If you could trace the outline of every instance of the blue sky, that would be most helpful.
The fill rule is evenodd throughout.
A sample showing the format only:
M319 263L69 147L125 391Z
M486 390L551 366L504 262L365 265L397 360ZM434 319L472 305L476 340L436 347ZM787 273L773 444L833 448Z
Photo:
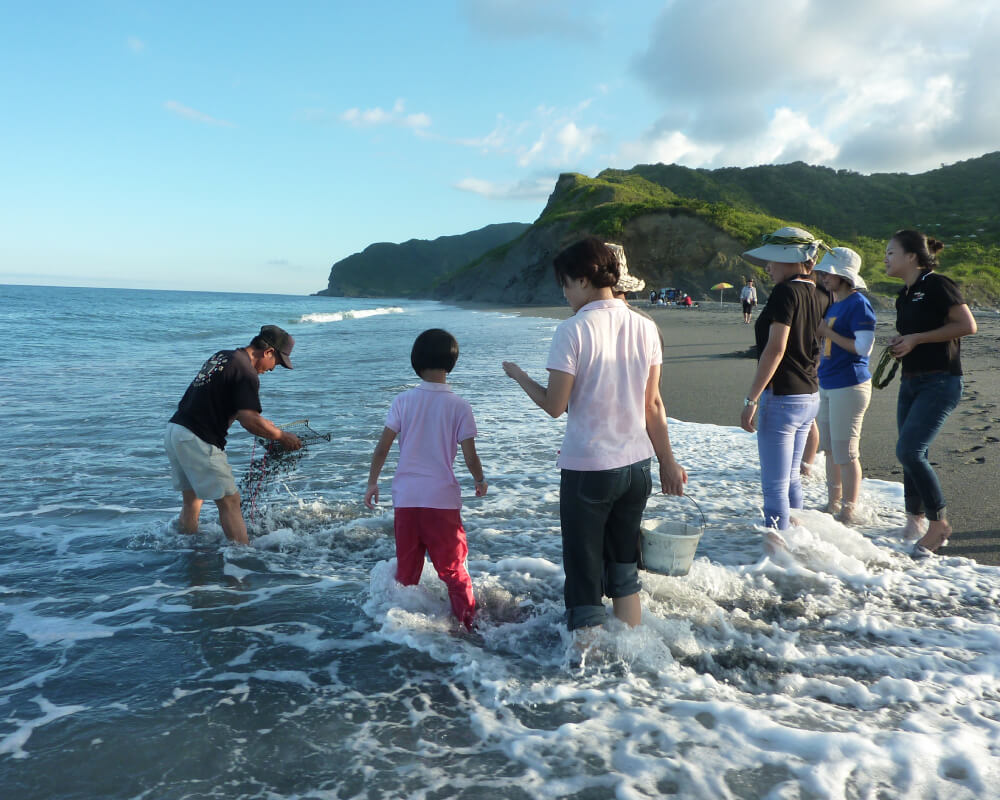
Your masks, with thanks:
M965 4L938 0L633 0L620 4L583 0L425 0L421 2L69 2L0 2L0 283L15 283L309 293L324 287L332 263L373 243L458 234L496 222L535 220L561 171L586 173L659 161L714 168L800 160L861 171L920 171L1000 148L1000 0Z

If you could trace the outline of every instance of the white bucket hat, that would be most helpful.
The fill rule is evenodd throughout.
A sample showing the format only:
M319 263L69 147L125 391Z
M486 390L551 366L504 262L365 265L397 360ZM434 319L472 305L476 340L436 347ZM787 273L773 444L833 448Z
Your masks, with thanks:
M860 270L862 261L860 255L852 249L844 247L836 247L825 254L820 262L814 267L814 271L825 272L837 276L850 282L855 289L866 289L867 285L860 275Z
M619 268L619 279L612 290L615 293L625 293L641 291L645 285L644 281L629 273L624 249L622 245L606 242L605 244L615 255Z
M757 266L765 267L767 262L798 263L814 259L820 248L828 249L823 243L806 230L794 227L784 227L771 234L763 235L761 245L742 254L744 258Z

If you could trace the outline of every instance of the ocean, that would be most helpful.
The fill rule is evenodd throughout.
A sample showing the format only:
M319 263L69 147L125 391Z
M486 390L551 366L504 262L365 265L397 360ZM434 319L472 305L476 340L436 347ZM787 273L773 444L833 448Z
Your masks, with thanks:
M621 798L976 798L995 796L1000 778L1000 570L956 557L913 562L895 532L903 522L901 485L865 480L860 523L850 529L813 510L826 500L822 480L806 483L807 508L781 550L764 547L755 438L736 428L671 421L673 449L690 474L689 493L705 513L705 531L690 573L680 578L643 573L643 625L629 630L611 618L582 652L564 629L556 457L564 425L542 413L502 371L501 360L514 360L539 380L556 321L426 302L183 292L0 286L3 436L0 488L0 797L21 800L64 798ZM450 616L446 593L429 564L419 587L396 585L389 486L396 450L383 471L381 509L372 513L362 503L371 454L393 396L416 382L408 354L416 334L443 326L460 341L461 355L449 381L475 410L489 494L479 500L459 458L473 581L482 616L479 635L464 634ZM171 487L161 442L166 422L202 362L215 350L244 345L265 322L283 326L296 337L293 371L277 369L260 380L264 415L280 423L304 418L331 440L312 443L296 463L260 490L248 548L228 545L209 502L195 537L176 532L180 496ZM702 520L688 501L654 494L647 524ZM226 450L238 480L257 453L251 436L235 424Z

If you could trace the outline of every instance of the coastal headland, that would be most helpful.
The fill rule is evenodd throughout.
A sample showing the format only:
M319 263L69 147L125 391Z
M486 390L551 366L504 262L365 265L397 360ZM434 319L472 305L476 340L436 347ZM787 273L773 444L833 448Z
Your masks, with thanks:
M954 532L942 555L969 557L983 564L1000 565L1000 494L998 490L1000 458L1000 313L993 311L975 312L979 332L961 342L965 386L962 401L930 448L930 457L942 483ZM702 303L699 308L652 307L640 300L633 305L650 314L658 325L665 341L662 390L669 417L690 421L725 426L738 426L744 396L755 370L753 328L744 323L737 303ZM898 377L883 390L874 390L864 425L860 453L865 478L902 482L902 472L895 456L896 434L895 415ZM561 319L571 315L568 306L529 306L502 309L528 315ZM875 350L876 354L895 331L893 312L879 312ZM683 464L682 451L676 455Z

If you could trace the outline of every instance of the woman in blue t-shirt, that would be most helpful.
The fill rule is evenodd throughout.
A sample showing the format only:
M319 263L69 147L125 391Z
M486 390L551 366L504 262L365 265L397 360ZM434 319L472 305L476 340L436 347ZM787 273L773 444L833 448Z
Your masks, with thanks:
M820 436L820 449L825 452L828 499L827 513L835 514L841 522L851 523L859 492L862 473L859 457L859 444L863 420L871 398L871 374L869 370L869 357L873 347L876 318L870 301L857 290L867 288L860 275L861 257L849 248L837 247L826 255L814 269L834 299L816 333L822 338L821 359L818 369L820 404L817 420Z

